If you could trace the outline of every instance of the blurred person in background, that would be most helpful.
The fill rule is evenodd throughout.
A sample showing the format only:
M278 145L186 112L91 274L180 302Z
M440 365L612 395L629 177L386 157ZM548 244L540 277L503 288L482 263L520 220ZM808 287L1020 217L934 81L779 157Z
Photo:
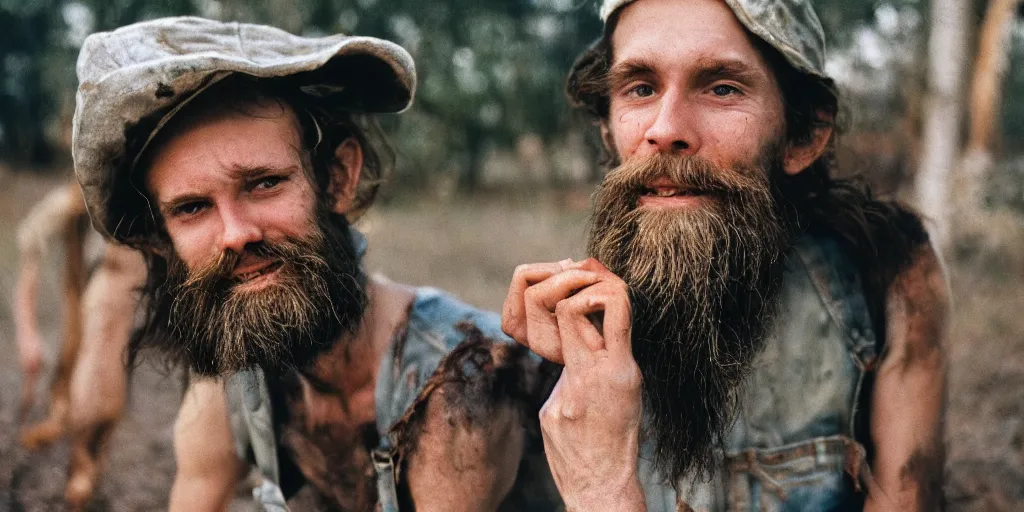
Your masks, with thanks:
M359 36L299 37L271 27L185 17L152 20L89 36L80 51L73 147L75 167L93 222L105 236L142 250L148 268L144 327L128 346L131 364L146 349L154 349L168 364L187 368L191 378L175 425L174 444L178 472L170 496L170 510L223 510L229 505L236 483L254 466L263 478L252 494L265 510L285 510L287 498L305 484L322 508L333 510L441 510L552 509L558 498L529 426L539 408L537 358L501 334L497 315L476 310L437 290L407 286L365 274L361 262L366 247L362 235L350 226L372 203L393 156L373 114L400 112L410 105L417 82L412 59L404 49L388 41Z
M19 226L20 272L13 303L22 385L19 421L24 421L32 406L42 366L42 339L37 318L38 294L42 263L46 255L63 252L63 339L50 392L47 419L23 429L21 441L26 448L35 450L54 442L67 432L71 439L70 458L65 498L73 509L82 509L93 495L110 436L124 409L127 387L124 356L134 321L139 289L145 280L145 267L141 257L135 250L113 244L105 244L91 227L78 184L72 183L53 190L31 210Z
M566 85L572 103L597 119L607 154L607 173L596 193L589 242L590 260L523 265L515 272L503 313L503 330L544 358L565 365L560 379L540 414L547 460L567 510L940 510L943 499L945 376L943 348L950 299L942 267L919 217L898 203L874 198L864 185L832 176L839 94L824 68L824 38L818 18L807 0L606 0L601 8L605 34L576 61Z

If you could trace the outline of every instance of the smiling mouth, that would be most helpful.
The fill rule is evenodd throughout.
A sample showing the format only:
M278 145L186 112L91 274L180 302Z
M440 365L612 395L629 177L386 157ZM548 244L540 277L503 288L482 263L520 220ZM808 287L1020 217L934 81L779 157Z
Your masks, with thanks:
M239 274L234 277L241 283L245 283L253 280L265 275L268 275L273 273L280 269L283 263L279 261L275 261L255 270Z
M642 195L648 197L668 198L675 197L693 197L707 195L704 191L693 189L670 186L656 186L652 187L648 187L644 189Z
M637 202L639 207L694 208L700 206L714 195L713 191L689 187L675 183L667 178L663 177L648 183L641 191Z

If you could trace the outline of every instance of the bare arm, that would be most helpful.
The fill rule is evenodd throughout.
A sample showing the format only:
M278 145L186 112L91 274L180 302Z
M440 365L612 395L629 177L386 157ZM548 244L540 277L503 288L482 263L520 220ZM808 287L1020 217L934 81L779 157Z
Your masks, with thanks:
M123 246L110 244L105 247L100 263L87 284L83 299L83 341L70 383L72 408L69 416L73 425L92 425L117 419L123 410L127 388L124 354L129 341L137 307L140 298L137 290L143 285L146 275L145 264L140 253Z
M23 380L20 413L22 417L31 406L39 373L41 369L42 342L37 313L38 296L41 267L40 263L48 245L53 240L58 239L57 235L85 206L78 206L81 201L73 187L67 186L52 191L33 207L20 224L18 231L18 243L20 268L13 299L13 312L19 357Z
M17 341L22 372L27 376L37 374L41 364L41 338L36 309L38 297L40 267L38 255L31 256L22 250L21 265L15 290L13 304Z
M945 365L943 346L947 331L947 316L949 312L949 293L938 258L931 247L924 247L916 255L910 267L897 277L889 291L887 306L887 343L872 396L871 431L877 450L873 466L880 491L871 492L865 510L909 510L930 511L941 510L944 459L943 428L946 398Z
M416 431L411 442L415 448L408 455L407 487L417 510L472 511L495 511L512 488L524 451L524 421L517 403L495 391L501 388L497 376L499 372L508 374L512 366L521 364L507 345L487 343L477 349L453 354L427 386L431 390L423 403L422 418L412 429ZM480 364L489 350L491 363L468 375L461 375L463 367Z
M183 400L174 429L174 447L177 466L177 473L171 490L169 510L173 512L190 511L225 511L230 503L236 483L244 476L245 464L236 456L229 420L229 415L223 380L193 380Z

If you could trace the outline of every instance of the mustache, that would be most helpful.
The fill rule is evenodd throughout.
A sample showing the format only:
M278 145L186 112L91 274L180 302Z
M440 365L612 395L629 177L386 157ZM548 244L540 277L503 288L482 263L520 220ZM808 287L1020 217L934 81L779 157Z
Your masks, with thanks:
M779 216L769 179L770 161L767 157L733 168L722 167L702 156L683 156L660 153L631 159L609 172L595 194L588 252L629 283L659 298L654 303L669 304L684 285L694 293L704 295L712 291L709 283L721 288L730 277L730 263L721 258L737 257L748 259L738 266L750 269L759 268L758 255L764 254L759 247L779 236L773 228L779 225ZM639 199L652 181L666 178L679 186L712 196L712 200L695 209L655 208L638 208Z
M633 158L624 162L607 173L600 188L614 190L617 196L631 198L634 207L637 198L648 190L648 184L661 178L666 178L680 188L691 190L710 195L725 196L763 195L767 189L768 176L763 169L756 167L723 167L702 156L683 156L661 153L657 153L649 156Z
M322 235L316 233L303 238L289 237L279 241L263 241L247 245L242 254L232 250L226 250L210 261L191 270L177 265L176 270L183 271L180 288L206 287L211 289L220 288L228 288L242 281L233 274L246 255L261 260L277 260L285 264L295 265L303 269L327 267L326 261L317 255L316 249L323 246L324 239Z
M198 374L208 376L227 375L244 368L259 366L269 371L284 372L307 367L319 356L359 328L367 305L366 280L362 269L358 236L343 217L320 207L313 214L313 228L301 235L269 238L246 246L240 251L221 251L193 264L186 264L176 251L172 251L158 268L159 285L147 291L148 316L144 330L130 348L130 357L135 357L142 349L155 349L170 366L181 365ZM238 271L251 262L258 262L263 270L274 270L264 286L247 287L249 275Z

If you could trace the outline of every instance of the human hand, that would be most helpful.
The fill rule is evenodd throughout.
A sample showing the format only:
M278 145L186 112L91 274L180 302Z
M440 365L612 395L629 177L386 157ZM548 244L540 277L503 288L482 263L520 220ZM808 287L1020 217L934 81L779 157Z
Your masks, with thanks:
M36 387L42 366L42 339L38 332L30 330L20 330L17 334L17 343L19 354L19 364L22 382L18 413L18 419L19 423L25 420L33 404Z
M623 281L593 258L577 263L570 260L519 266L515 272L503 310L503 331L544 358L565 365L562 375L539 415L546 454L554 479L568 511L645 511L646 507L637 472L641 410L642 377L631 350L631 319L628 289Z

